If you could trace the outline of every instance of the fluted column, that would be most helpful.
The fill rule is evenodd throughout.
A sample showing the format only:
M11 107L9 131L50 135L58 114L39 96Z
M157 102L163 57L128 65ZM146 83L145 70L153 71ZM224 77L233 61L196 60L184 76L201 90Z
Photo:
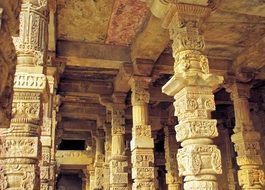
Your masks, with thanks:
M165 155L166 165L165 163L167 173L166 174L166 182L168 186L168 190L181 190L182 179L178 174L178 169L176 159L177 151L179 147L178 146L176 140L174 127L172 126L166 125L168 126L164 126L165 141L164 142Z
M111 132L112 140L112 148L110 162L110 190L127 190L128 188L128 172L127 170L128 166L127 157L125 154L125 137L124 139L125 131L125 116L124 108L125 108L124 104L113 104L111 109L112 115L112 128Z
M132 163L132 178L134 181L132 189L135 190L152 190L155 188L154 179L154 154L153 150L154 146L154 142L151 136L151 127L148 120L148 106L150 95L148 89L150 81L150 78L142 77L138 77L134 76L130 82L132 93L131 99L132 105L133 120L132 137L131 145L132 157L131 155Z
M104 133L102 130L98 130L98 132L96 135L96 146L95 161L94 165L95 169L94 189L92 190L103 190L104 180L103 168L104 160Z
M171 7L163 24L169 29L171 39L173 40L172 48L175 61L174 66L174 76L163 86L162 91L170 96L174 96L175 115L178 117L179 123L175 128L177 141L181 143L182 148L178 150L177 157L179 172L179 176L185 176L184 181L184 190L217 190L216 174L222 173L221 166L221 157L219 149L213 143L212 139L218 135L216 126L217 121L211 118L211 111L215 110L215 105L213 91L224 80L220 77L210 74L207 56L202 53L205 45L203 37L200 32L200 25L205 17L209 15L211 10L207 7L188 4L176 4Z
M250 91L250 86L246 84L240 83L233 83L227 90L231 93L231 97L233 101L234 105L235 118L236 124L235 123L234 133L231 138L234 145L235 150L237 153L237 163L239 167L238 174L238 178L239 184L243 190L261 190L265 184L264 172L261 168L263 164L260 153L260 144L259 142L261 137L259 132L256 131L253 125L252 121L250 117L249 104L248 100Z

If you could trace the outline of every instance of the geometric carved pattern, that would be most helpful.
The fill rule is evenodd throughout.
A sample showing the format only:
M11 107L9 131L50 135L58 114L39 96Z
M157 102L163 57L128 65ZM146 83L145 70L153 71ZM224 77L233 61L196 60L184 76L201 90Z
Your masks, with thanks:
M166 26L169 30L170 36L173 41L172 47L173 51L173 56L175 60L174 69L175 75L163 86L162 91L168 95L173 96L175 100L174 104L175 110L175 114L178 118L179 124L175 126L177 142L178 140L183 148L179 149L177 155L179 175L185 176L184 190L191 190L196 189L201 190L210 189L212 190L217 189L216 176L214 175L222 173L221 164L221 155L219 149L214 145L212 145L212 138L218 136L216 125L217 121L210 118L211 111L215 110L215 104L212 90L216 88L222 81L221 77L211 75L209 72L209 66L207 57L202 54L205 45L203 36L200 33L200 24L203 18L209 14L210 10L208 7L199 6L187 4L177 4L173 6L165 20Z

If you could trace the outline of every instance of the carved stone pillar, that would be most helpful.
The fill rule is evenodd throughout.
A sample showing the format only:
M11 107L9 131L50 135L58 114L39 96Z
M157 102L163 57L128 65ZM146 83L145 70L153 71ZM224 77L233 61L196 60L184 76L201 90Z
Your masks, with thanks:
M52 127L51 118L50 118L46 116L46 117L43 118L43 123L41 129L41 143L42 147L41 150L40 169L40 190L45 190L49 188L50 178L50 174L51 156L51 150L52 142L51 133Z
M14 38L14 42L17 54L17 63L14 86L14 95L12 107L12 117L10 130L4 132L5 140L3 143L5 154L3 157L3 161L6 166L5 171L7 178L7 189L23 189L32 190L43 189L40 185L39 178L39 160L41 157L40 134L43 117L43 105L45 96L43 96L46 86L47 80L43 70L46 51L46 44L47 14L47 1L43 0L39 1L32 0L22 1L22 7L20 15L20 31L19 36ZM47 167L45 171L41 170L41 175L46 174Z
M58 173L57 169L57 165L55 155L57 150L56 149L56 132L58 121L57 121L60 102L60 96L56 95L54 95L53 98L52 116L52 118L51 116L52 122L51 134L52 140L51 155L50 172L50 189L48 190L53 190L55 189L57 172Z
M131 99L132 103L133 118L132 139L131 144L132 158L132 178L134 181L132 189L135 190L152 190L155 188L154 181L154 154L153 150L154 146L154 142L151 136L151 127L148 120L148 106L150 95L148 90L150 79L145 77L138 77L134 76L130 82L132 93Z
M104 190L109 190L110 188L110 166L111 150L112 146L111 145L112 140L111 142L111 124L107 123L106 122L104 126L105 136L105 161L103 166L104 178Z
M11 121L11 126L9 129L2 132L3 140L1 150L1 158L5 168L5 177L3 189L20 189L35 190L40 189L39 178L39 168L40 148L40 131L42 107L42 93L46 85L46 77L42 74L27 74L17 73L15 78L14 95L12 107L13 118Z
M95 161L94 165L95 169L94 190L103 190L104 178L103 170L104 158L104 133L102 130L98 130L98 132L96 136L96 146Z
M90 190L94 190L95 184L95 171L89 171L89 175L90 187L89 185L90 189L89 187Z
M163 86L162 91L170 96L174 96L175 115L178 117L179 123L175 128L177 141L181 143L182 148L178 150L177 157L179 172L179 176L185 176L184 181L184 190L203 190L208 189L213 190L217 190L216 174L221 174L221 157L219 149L213 143L212 139L218 135L216 126L217 121L211 118L211 111L215 110L215 105L213 91L223 81L222 77L215 76L209 73L209 66L207 57L202 52L205 46L203 37L200 33L200 24L206 16L207 17L211 10L207 7L185 4L177 4L172 5L163 24L169 29L170 36L173 41L172 49L175 60L174 67L174 76Z
M112 115L112 129L111 133L112 139L112 149L110 161L110 189L113 190L127 190L128 188L128 174L127 170L128 166L127 157L125 154L125 137L124 139L125 131L125 116L124 118L125 113L124 110L125 106L122 104L113 104L111 109ZM125 99L123 98L119 98L123 100Z
M167 173L166 174L166 182L168 186L168 190L181 190L182 178L178 176L178 169L177 165L176 158L178 147L176 140L174 127L172 126L164 126L165 139L164 143L165 155L166 165L165 163Z
M231 97L234 103L234 108L236 124L235 123L234 133L231 138L234 145L235 150L237 153L237 163L239 167L238 175L239 185L245 190L255 189L256 190L261 190L264 185L265 185L264 172L261 168L262 164L263 165L260 153L260 146L259 142L261 137L260 138L260 133L256 131L253 125L252 121L250 117L249 104L248 100L250 91L250 86L245 84L239 83L235 83L226 89L231 93Z

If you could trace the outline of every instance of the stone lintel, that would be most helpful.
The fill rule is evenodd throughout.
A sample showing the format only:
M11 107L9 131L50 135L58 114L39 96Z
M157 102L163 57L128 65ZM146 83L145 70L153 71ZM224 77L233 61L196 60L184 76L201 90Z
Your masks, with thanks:
M56 160L59 165L89 165L93 163L93 158L91 152L87 151L83 151L67 150L57 150L56 155Z
M111 82L91 81L82 81L77 82L71 81L62 81L59 86L59 91L64 94L66 95L70 93L75 93L77 92L83 94L107 95L112 94L113 90L113 87Z
M80 42L66 41L58 40L57 43L57 55L63 57L73 57L86 59L95 60L100 59L103 63L99 63L99 64L103 64L105 62L102 60L109 61L115 61L112 63L129 62L130 62L130 49L129 47L113 45L108 45L96 44ZM68 62L67 65L72 63ZM93 65L90 66L93 67Z

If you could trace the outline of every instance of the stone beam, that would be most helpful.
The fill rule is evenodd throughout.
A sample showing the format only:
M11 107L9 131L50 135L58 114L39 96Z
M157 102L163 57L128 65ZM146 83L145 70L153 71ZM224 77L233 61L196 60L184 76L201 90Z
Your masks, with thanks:
M63 57L67 59L67 65L72 66L78 66L98 68L114 68L118 69L122 63L126 62L130 62L130 48L122 46L114 45L93 44L91 43L77 42L57 40L57 57Z
M98 104L91 104L73 103L66 103L68 104L63 104L60 108L60 112L62 115L62 117L66 117L74 119L82 119L95 120L98 116L102 115L103 117L106 113L105 107L102 106Z
M56 160L59 165L89 165L93 163L93 157L91 152L89 151L85 151L67 150L57 150L56 155Z
M68 131L64 131L61 137L61 139L72 140L85 140L87 141L92 139L91 132L86 132L82 131L84 132L70 131L72 132ZM94 130L93 128L92 130Z
M160 55L167 46L169 42L169 36L167 30L163 29L161 25L162 25L162 21L154 16L151 16L146 27L145 28L137 37L135 41L134 41L132 45L132 49L131 56L133 61L137 58L145 59L149 59L155 61L157 60Z
M64 131L79 131L83 132L81 131L87 132L85 131L90 131L96 128L96 121L90 120L66 120L68 121L63 121L62 123Z
M59 86L59 90L60 94L67 95L75 95L79 94L83 96L87 96L88 94L92 95L91 94L97 95L98 94L111 94L113 90L113 87L112 82L94 81L62 81Z

